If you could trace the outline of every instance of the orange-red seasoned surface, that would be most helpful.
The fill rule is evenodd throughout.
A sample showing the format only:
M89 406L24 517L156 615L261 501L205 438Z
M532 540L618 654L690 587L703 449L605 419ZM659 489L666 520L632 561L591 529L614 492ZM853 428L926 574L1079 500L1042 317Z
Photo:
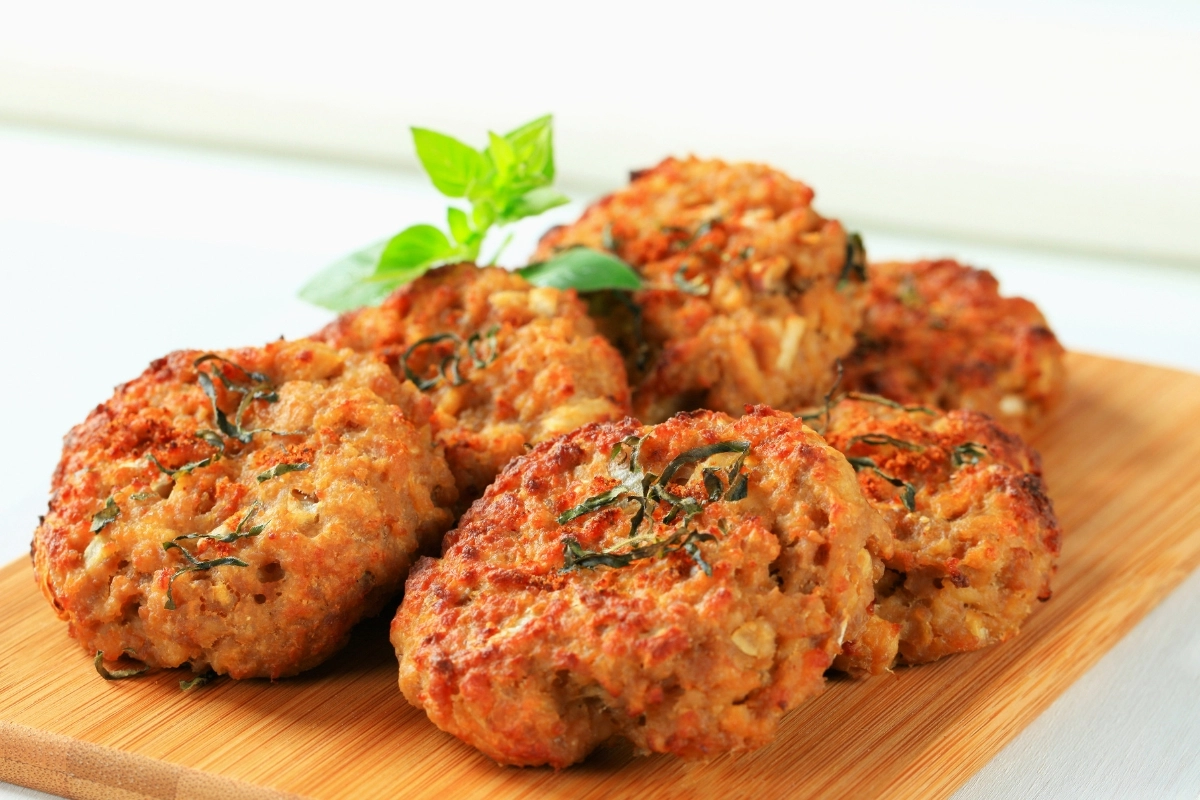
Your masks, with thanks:
M834 362L851 351L861 318L863 256L860 245L835 221L822 218L812 207L813 192L808 186L764 165L672 158L636 175L630 185L596 202L577 222L546 234L535 257L543 260L559 250L579 245L610 251L633 265L646 284L630 298L616 292L593 298L591 310L601 328L624 352L634 391L634 413L645 422L659 422L677 411L704 407L740 415L745 404L763 403L779 408L794 408L819 399L832 381Z
M619 354L598 334L574 292L532 286L518 275L499 268L462 264L434 270L397 291L376 308L364 308L345 314L318 334L318 338L340 347L376 353L385 358L401 380L407 375L423 384L434 405L433 425L437 441L443 445L464 504L479 496L506 463L532 445L592 422L620 419L629 411L629 389ZM432 336L442 339L418 346Z
M961 408L986 412L1013 430L1029 433L1062 396L1065 375L1062 348L1037 307L1026 299L1001 297L996 279L989 273L948 260L871 264L869 268L869 304L855 351L845 362L844 388L883 395L907 404L922 404L946 410Z
M133 661L148 667L190 666L239 678L287 676L316 665L344 644L353 625L397 593L417 552L450 526L455 492L451 474L430 440L428 400L396 378L381 360L305 340L223 352L202 361L203 351L177 352L155 362L69 433L53 482L50 509L35 533L32 553L38 582L49 601L87 653L102 652L109 663Z
M853 672L878 672L890 666L898 644L900 663L919 663L996 644L1014 636L1039 601L1047 600L1060 546L1060 529L1042 480L1038 454L983 413L969 411L940 412L911 408L905 411L871 399L846 399L835 405L825 435L830 444L844 453L856 468L864 496L886 521L892 535L885 550L871 549L885 569L876 582L873 620L859 641L850 641L839 665Z
M698 759L760 747L771 740L783 715L819 690L848 627L861 627L871 595L872 564L865 543L887 537L880 517L867 506L847 461L793 416L758 407L736 421L716 411L682 414L654 427L632 421L593 425L541 445L509 465L445 540L442 559L423 559L414 567L392 629L404 695L437 725L504 764L567 766L613 735L630 739L638 749Z

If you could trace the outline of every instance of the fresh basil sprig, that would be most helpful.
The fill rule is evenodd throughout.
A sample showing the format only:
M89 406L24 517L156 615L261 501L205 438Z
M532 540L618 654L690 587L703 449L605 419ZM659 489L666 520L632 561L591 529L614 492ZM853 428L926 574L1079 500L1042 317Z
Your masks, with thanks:
M299 291L301 299L338 312L379 302L397 287L410 282L437 265L466 261L476 263L490 231L570 202L568 198L551 186L555 177L551 116L547 114L501 136L490 131L488 145L479 151L450 136L423 128L412 128L415 152L435 187L448 198L467 201L469 210L452 204L447 210L446 230L430 224L412 225L386 241L378 242L323 269ZM535 285L591 291L601 289L637 289L641 284L635 272L621 260L593 251L570 249L546 262L524 268L521 273ZM492 253L488 263L493 265L511 240L511 234Z

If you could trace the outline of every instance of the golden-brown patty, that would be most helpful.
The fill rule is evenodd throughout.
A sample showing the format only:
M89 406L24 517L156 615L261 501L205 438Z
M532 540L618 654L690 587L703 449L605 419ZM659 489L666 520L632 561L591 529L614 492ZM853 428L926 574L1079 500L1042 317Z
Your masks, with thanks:
M759 407L737 421L719 412L693 412L648 428L633 420L592 426L543 444L511 463L445 539L442 559L422 559L413 569L391 633L400 663L399 687L435 724L505 764L563 766L576 762L612 735L627 737L638 749L701 759L769 743L783 714L817 692L849 626L861 627L871 592L872 563L863 543L886 536L879 516L865 503L847 461L794 417ZM629 540L643 502L648 513Z
M851 351L861 319L863 253L856 237L849 238L838 221L823 219L812 209L812 189L764 165L693 159L667 159L652 169L637 173L629 186L596 202L576 223L547 233L534 258L542 260L563 249L579 245L610 251L634 266L647 286L629 296L610 292L593 299L592 312L601 328L625 354L634 390L634 413L645 422L659 422L679 410L710 408L738 416L746 404L764 403L778 408L796 408L819 399L831 381L834 362Z
M871 264L869 270L869 304L856 349L845 361L844 386L851 390L879 394L907 404L921 404L946 410L961 408L986 412L1017 432L1029 433L1061 397L1065 375L1062 348L1037 307L1026 299L1001 297L996 279L988 272L968 267L951 260Z
M886 569L876 582L873 620L858 641L850 641L838 666L853 672L877 673L890 667L898 645L900 662L914 664L1003 642L1016 634L1038 600L1047 600L1060 546L1060 530L1051 503L1045 493L1038 454L983 413L968 411L941 412L897 408L869 399L846 399L834 406L825 437L851 460L866 498L883 517L892 533L886 549L870 549Z
M433 424L436 440L444 447L464 505L479 496L507 462L533 445L591 422L621 419L629 410L629 389L620 356L596 330L574 291L534 287L518 275L498 268L462 264L435 269L389 296L381 305L345 313L316 336L334 345L382 355L402 379L407 375L420 383L434 404Z
M214 359L198 351L174 353L153 363L69 433L53 480L51 506L34 536L32 557L41 589L84 649L113 662L124 655L153 668L185 665L239 678L287 676L316 665L344 644L353 625L398 592L419 547L429 547L450 524L455 491L450 471L430 440L428 400L398 380L381 360L305 340L218 353Z

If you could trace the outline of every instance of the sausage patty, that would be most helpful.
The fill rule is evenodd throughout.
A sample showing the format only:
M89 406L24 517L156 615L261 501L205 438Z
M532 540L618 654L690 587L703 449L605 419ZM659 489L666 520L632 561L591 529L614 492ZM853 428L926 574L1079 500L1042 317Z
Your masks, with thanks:
M34 534L32 553L37 579L44 593L84 649L109 661L132 658L149 668L186 665L239 678L287 676L316 665L344 644L352 627L362 616L377 612L400 588L419 547L432 545L452 523L453 479L430 439L428 399L395 378L383 361L304 340L218 353L177 352L155 362L69 433L53 481L51 507Z
M659 422L677 411L708 408L738 416L746 404L764 403L777 408L795 408L819 399L832 380L835 361L851 351L862 314L864 257L858 237L848 237L839 222L822 218L812 207L813 192L808 186L764 165L693 159L667 159L652 169L637 173L629 186L598 201L574 224L553 230L544 237L534 258L543 260L559 250L579 245L610 251L632 265L642 276L645 288L632 294L608 292L592 298L591 309L601 328L624 352L634 391L634 414L645 422Z
M717 411L682 414L654 427L631 421L593 425L541 445L509 465L445 540L442 559L421 559L411 574L390 634L400 662L399 684L404 694L439 726L503 764L567 766L613 735L629 738L638 749L697 759L759 747L771 741L782 715L818 691L848 627L862 627L871 593L872 563L864 542L886 536L880 517L868 507L846 460L794 417L758 406L737 421Z
M596 330L573 290L534 287L518 275L500 268L461 264L433 270L392 294L380 305L346 313L316 336L336 346L382 355L401 379L410 378L434 401L434 437L443 446L460 492L460 508L477 498L507 462L533 445L591 422L621 419L629 410L629 388L620 356Z
M1001 297L997 280L989 273L948 260L872 264L869 269L869 303L856 349L845 362L845 388L885 396L906 404L920 404L947 410L962 408L986 412L1017 432L1030 433L1061 397L1064 383L1063 350L1038 308L1028 299Z
M973 411L940 412L916 407L901 408L881 399L846 399L834 406L825 435L829 443L850 458L867 501L884 517L891 534L884 548L868 543L883 571L875 585L874 617L861 635L854 631L839 666L855 673L877 673L890 667L896 658L902 663L920 663L1002 642L1016 634L1039 600L1048 600L1062 533L1043 485L1039 454L987 416Z

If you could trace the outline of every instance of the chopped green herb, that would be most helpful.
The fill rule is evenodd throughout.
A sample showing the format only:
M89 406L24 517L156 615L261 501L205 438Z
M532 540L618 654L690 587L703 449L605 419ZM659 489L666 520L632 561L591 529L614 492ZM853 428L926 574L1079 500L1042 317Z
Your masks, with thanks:
M819 434L824 435L830 422L832 407L841 401L840 397L835 400L834 395L844 376L844 366L839 358L835 363L836 369L836 377L823 398L823 404L820 410L796 414L798 418L807 423L817 420L822 420L820 427L812 426Z
M215 672L209 670L196 676L192 680L180 681L180 689L185 692L202 687L212 681L219 677Z
M956 469L968 464L972 465L977 464L982 459L988 455L986 446L973 442L967 442L953 448L951 455L953 465Z
M406 350L401 359L401 365L405 376L423 391L433 388L444 381L453 386L459 386L467 382L462 373L462 364L468 359L476 369L484 369L496 360L499 354L497 342L498 326L494 326L484 333L474 332L465 342L454 333L446 332L426 337L417 341ZM441 361L432 377L423 378L410 367L409 360L421 348L434 346L444 342L453 342L453 349Z
M891 408L912 413L922 413L935 416L939 413L929 407L918 405L906 405L882 396L881 395L855 392L849 392L844 396L849 399L876 403Z
M235 557L225 557L207 561L198 560L194 556L175 541L163 542L163 550L178 549L189 565L178 569L173 573L168 582L167 599L164 607L168 610L175 610L176 606L173 597L172 590L174 581L181 575L189 572L206 571L221 566L229 566L248 567L247 563Z
M111 496L106 499L104 507L98 512L92 516L90 531L94 534L99 532L108 525L115 521L120 516L120 509Z
M925 446L896 438L886 434L874 433L869 433L852 437L847 444L848 448L860 443L873 446L883 446L888 445L914 452L921 452L925 450Z
M695 542L712 540L712 535L685 531L689 520L703 510L702 504L693 498L674 494L668 486L680 469L689 465L702 463L712 456L725 453L736 453L737 457L728 469L708 467L701 470L707 503L722 500L733 502L746 498L748 484L747 475L742 470L751 444L745 441L724 441L689 449L671 460L660 475L646 472L638 462L641 438L629 437L614 445L609 457L609 474L619 482L617 486L587 499L558 516L557 521L562 524L615 503L632 501L637 507L630 521L629 537L599 554L583 550L573 537L564 538L564 568L607 566L625 566L637 560L659 556L672 550L685 549L710 576L712 570L700 557ZM651 537L655 525L651 508L664 502L668 507L661 524L670 526L682 515L684 524L666 540ZM638 533L648 517L650 521L650 533ZM627 547L632 548L626 553L616 552Z
M907 510L915 512L915 488L912 484L887 474L880 469L874 460L868 457L846 457L848 461L856 472L866 469L873 472L881 478L901 490L902 501Z
M637 560L660 558L676 551L686 552L708 577L712 576L712 568L702 556L697 543L717 540L712 534L689 530L684 525L665 539L652 541L648 544L633 548L623 553L615 551L628 546L632 540L626 540L605 551L600 552L585 550L573 536L566 536L563 540L564 571L575 569L594 569L601 566L615 568L625 567Z
M233 532L222 534L213 532L201 534L197 533L183 535L174 537L173 542L205 539L223 543L231 543L240 539L254 537L260 534L266 527L266 522L248 529L245 526L261 507L260 503L256 502L251 505L249 510L238 524Z
M210 368L227 391L242 395L232 421L219 406L215 385L209 372L198 370L197 381L212 405L214 417L221 433L244 444L250 442L255 434L268 433L279 435L294 435L296 432L279 432L264 428L246 430L243 426L243 418L246 411L253 402L261 400L268 403L278 402L278 394L266 375L250 371L231 361L210 353L197 358L192 365L198 369L204 363L210 363ZM244 375L246 380L234 380L222 369L221 364L233 367ZM197 436L212 444L216 433L209 431L200 431ZM208 464L198 462L194 465L187 465L194 469Z
M307 470L312 465L307 462L299 462L297 463L281 463L266 471L257 475L256 478L257 482L261 483L291 472Z
M867 281L867 262L865 249L861 236L857 233L852 232L847 234L846 251L844 265L839 277L839 286L847 284L852 280L861 283Z
M94 666L99 675L106 680L121 680L140 676L145 674L150 671L150 667L143 664L140 668L120 669L110 670L104 666L104 656L102 651L97 651L94 660Z

